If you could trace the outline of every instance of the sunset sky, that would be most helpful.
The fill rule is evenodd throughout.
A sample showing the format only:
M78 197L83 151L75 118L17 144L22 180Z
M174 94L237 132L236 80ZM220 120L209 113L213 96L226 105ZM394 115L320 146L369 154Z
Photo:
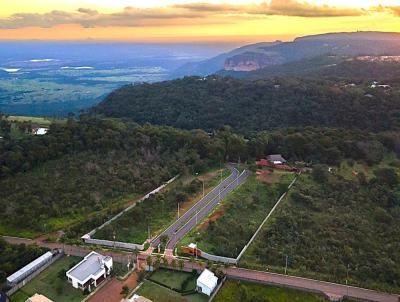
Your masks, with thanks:
M0 40L29 39L54 40L83 40L87 39L153 42L234 41L248 42L273 40L277 39L289 40L297 36L320 33L343 31L387 31L400 32L400 0L313 0L307 1L285 0L253 1L237 0L233 1L203 0L198 1L178 0L60 0L0 0Z

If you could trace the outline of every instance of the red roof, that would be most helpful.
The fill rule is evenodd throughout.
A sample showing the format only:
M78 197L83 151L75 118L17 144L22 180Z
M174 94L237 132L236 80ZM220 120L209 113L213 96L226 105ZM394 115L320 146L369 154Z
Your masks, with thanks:
M270 164L266 159L262 159L256 163L258 164L256 165L263 166L270 166Z

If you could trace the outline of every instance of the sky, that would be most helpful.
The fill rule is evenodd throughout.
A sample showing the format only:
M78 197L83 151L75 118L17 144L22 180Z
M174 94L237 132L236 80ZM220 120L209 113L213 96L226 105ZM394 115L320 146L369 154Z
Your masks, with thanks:
M299 36L331 32L354 31L383 31L400 32L400 0L268 0L262 1L234 0L228 1L210 0L63 0L0 0L0 40L96 40L150 42L248 42L282 40L287 41Z

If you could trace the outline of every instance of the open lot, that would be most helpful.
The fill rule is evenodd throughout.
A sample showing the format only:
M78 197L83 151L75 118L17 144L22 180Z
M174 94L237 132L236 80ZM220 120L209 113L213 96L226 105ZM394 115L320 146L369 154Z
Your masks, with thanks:
M283 273L287 256L288 262L288 270L290 274L345 284L347 278L350 285L392 292L400 292L400 256L398 252L400 248L399 237L400 206L398 197L400 190L397 167L382 167L383 163L375 166L362 166L369 171L368 177L349 174L349 166L342 164L338 170L329 173L326 166L315 169L311 175L302 175L289 195L280 206L242 258L239 266Z
M276 202L281 194L286 190L289 183L294 178L294 174L290 173L283 173L279 172L279 176L275 177L274 183L268 183L258 180L258 177L252 176L236 190L229 194L217 208L193 230L178 243L178 247L182 246L186 246L191 243L197 243L199 248L206 252L221 256L236 257L254 233L257 228Z
M152 237L157 235L177 219L178 202L180 209L180 215L182 215L202 197L202 182L196 178L190 177L189 178L179 179L168 187L164 192L158 193L150 197L136 206L109 225L100 230L98 230L94 236L95 238L113 240L114 236L117 241L137 243L143 243L148 237L148 230ZM204 176L205 194L218 183L220 178L218 171L207 172ZM223 177L228 172L223 171Z
M81 260L77 257L64 257L58 260L37 276L25 286L11 296L11 302L25 302L27 298L28 298L36 293L42 294L56 302L80 302L85 296L82 291L73 288L71 284L68 283L65 274L67 270Z
M329 301L329 300L321 296L312 293L308 293L292 289L269 286L268 285L232 280L227 280L218 293L214 301L217 302L234 302L238 301L245 302L261 301L266 302L316 302Z

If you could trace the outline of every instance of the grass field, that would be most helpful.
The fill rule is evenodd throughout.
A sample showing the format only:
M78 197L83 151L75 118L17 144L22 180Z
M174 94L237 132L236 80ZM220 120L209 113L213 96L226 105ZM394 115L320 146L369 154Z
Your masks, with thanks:
M30 121L30 122L38 124L42 126L47 126L51 124L53 122L51 121L56 121L55 119L51 119L43 117L39 117L21 116L9 116L8 115L7 120L17 122L21 122ZM61 120L62 119L58 120L61 121Z
M196 178L192 177L179 180L169 186L165 192L157 194L137 205L133 208L107 226L102 229L97 231L94 236L95 238L113 240L114 233L117 241L137 243L142 243L148 238L148 228L150 228L151 236L156 236L176 220L177 216L177 199L184 195L184 202L180 202L180 214L182 215L202 197L202 184L199 180L194 193L190 191L191 182ZM204 180L205 188L206 193L214 187L220 181L220 175L217 170L213 170L197 177ZM222 176L225 177L230 174L224 170Z
M194 290L196 287L196 281L197 277L194 277L191 273L169 270L163 269L159 269L151 275L150 280L153 281L163 284L168 287L180 290ZM188 279L190 280L185 288L181 288L183 282Z
M255 176L251 176L248 180L237 189L229 194L218 207L193 230L182 239L178 246L186 246L191 243L197 243L201 250L221 256L236 257L251 237L262 221L276 202L282 192L286 190L287 186L294 177L290 172L276 177L276 183L266 183L257 179Z
M179 293L157 284L150 281L146 280L138 290L136 294L140 295L152 300L154 302L204 302L208 301L208 296L200 294L194 294L185 296L181 296Z
M243 302L252 302L256 301L271 302L316 302L329 301L329 300L321 296L292 289L276 287L254 283L240 281L228 280L224 284L213 301L218 302L234 302L238 301Z
M27 298L28 298L36 293L42 294L56 302L80 302L85 296L82 291L73 288L71 284L67 282L67 279L64 272L70 268L81 259L77 257L62 257L37 276L25 286L11 296L11 302L25 302Z

